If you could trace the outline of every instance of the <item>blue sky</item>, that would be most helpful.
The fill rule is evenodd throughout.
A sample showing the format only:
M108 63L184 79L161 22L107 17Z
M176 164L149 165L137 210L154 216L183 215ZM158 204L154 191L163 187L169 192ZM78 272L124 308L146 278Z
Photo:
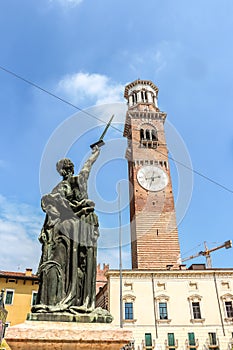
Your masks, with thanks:
M233 4L231 0L194 0L149 0L145 2L128 0L53 0L27 1L9 0L0 2L0 26L1 46L0 65L18 74L51 92L90 112L102 120L107 121L112 113L116 113L115 126L122 130L126 107L123 95L125 85L138 78L152 80L159 88L159 108L168 113L167 122L169 153L183 163L186 159L173 141L174 134L184 143L194 169L233 191L233 123L232 119L233 97L233 50L232 43L233 21ZM0 141L1 154L0 159L1 177L0 200L0 270L23 270L27 267L37 268L41 248L37 239L45 216L40 208L41 193L52 188L59 179L55 170L56 157L62 156L67 152L77 166L89 155L89 146L103 130L103 124L83 113L24 82L0 70L0 95L2 131ZM107 135L105 148L91 178L90 191L95 200L101 226L99 261L109 263L112 268L118 268L117 234L118 230L117 197L117 185L121 180L122 206L122 216L125 239L123 267L131 267L127 233L129 220L127 204L127 165L123 155L125 143L120 132L112 128ZM178 224L182 256L192 255L203 249L203 242L207 240L209 248L233 238L232 223L233 194L199 176L194 174L191 201L183 220ZM190 182L185 182L175 164L171 162L174 190L176 199L189 193L192 174L187 175ZM232 267L233 249L222 249L212 254L213 267ZM205 261L204 257L187 263ZM73 138L67 137L66 130L71 132Z

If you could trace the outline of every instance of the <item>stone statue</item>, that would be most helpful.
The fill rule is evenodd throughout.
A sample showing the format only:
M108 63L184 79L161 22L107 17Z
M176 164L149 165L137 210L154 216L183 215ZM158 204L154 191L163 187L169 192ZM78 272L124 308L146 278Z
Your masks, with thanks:
M3 288L0 293L0 307L4 308L5 307L4 302L4 294L5 290Z
M57 313L66 312L74 314L83 313L92 313L95 309L96 275L96 265L97 239L99 235L99 228L98 218L94 211L95 204L92 200L88 199L87 186L88 179L92 165L96 160L100 152L97 145L92 150L92 154L86 162L78 175L74 175L74 166L72 162L66 158L59 161L56 166L59 173L64 179L49 193L43 196L41 202L42 209L46 214L45 221L39 239L42 245L42 253L38 271L40 281L36 305L32 306L32 313ZM96 309L98 314L102 313Z

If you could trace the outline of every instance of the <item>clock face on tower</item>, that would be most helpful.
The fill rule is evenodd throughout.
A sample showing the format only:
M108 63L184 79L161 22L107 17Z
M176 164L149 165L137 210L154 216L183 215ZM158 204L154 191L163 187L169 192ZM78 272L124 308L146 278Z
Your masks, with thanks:
M166 173L159 167L151 165L147 165L140 168L137 174L137 179L140 185L145 189L149 191L159 191L166 187L168 183L168 178Z

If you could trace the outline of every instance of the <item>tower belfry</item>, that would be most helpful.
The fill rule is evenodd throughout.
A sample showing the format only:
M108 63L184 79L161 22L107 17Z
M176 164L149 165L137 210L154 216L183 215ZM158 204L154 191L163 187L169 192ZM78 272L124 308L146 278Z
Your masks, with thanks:
M138 79L126 86L124 96L128 101L128 110L126 116L124 135L128 140L128 145L126 156L128 163L128 173L130 184L130 206L131 240L132 269L158 269L177 268L180 264L180 250L178 236L171 179L168 160L168 151L165 138L164 128L164 124L166 117L166 113L160 111L158 107L158 88L151 81Z

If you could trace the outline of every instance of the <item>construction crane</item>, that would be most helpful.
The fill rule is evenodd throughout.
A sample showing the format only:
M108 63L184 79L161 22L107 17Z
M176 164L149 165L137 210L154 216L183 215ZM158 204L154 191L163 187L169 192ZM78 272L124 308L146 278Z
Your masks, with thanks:
M212 264L211 257L210 253L219 249L223 248L228 249L232 247L232 242L233 241L229 240L227 241L226 241L222 244L213 248L209 249L208 248L206 242L204 242L205 250L203 251L198 252L198 253L183 259L182 258L182 262L184 262L191 259L195 258L199 256L205 256L206 258L206 264L207 268L212 268Z

